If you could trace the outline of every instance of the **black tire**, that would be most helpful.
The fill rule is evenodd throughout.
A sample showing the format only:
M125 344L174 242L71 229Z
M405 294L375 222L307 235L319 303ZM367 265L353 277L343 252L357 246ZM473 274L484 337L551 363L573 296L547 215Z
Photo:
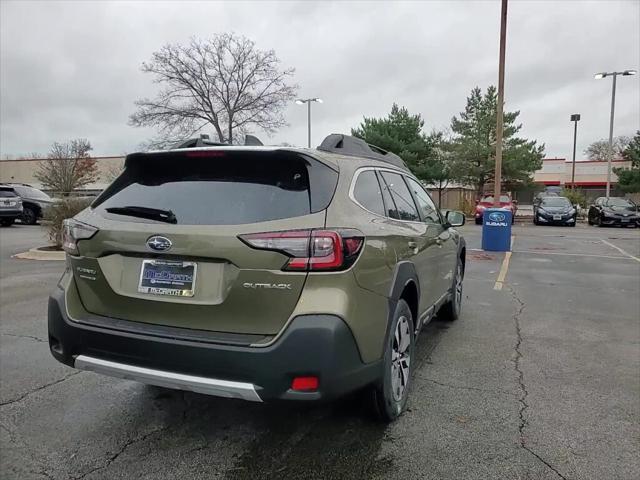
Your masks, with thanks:
M31 207L27 206L23 208L23 212L21 216L21 221L23 224L30 225L35 225L37 221L37 214L35 210Z
M480 219L476 218L475 220L475 224L477 225L481 225L482 223L482 219Z
M438 318L447 321L454 321L458 319L461 313L464 272L463 266L459 258L456 266L456 270L450 291L450 300L442 306L438 314Z
M13 225L15 221L14 217L10 219L4 219L0 221L0 224L5 227L9 227Z
M590 225L591 226L595 224L592 221L590 216L589 215L587 219L588 225Z
M414 323L411 311L407 303L401 299L397 303L387 335L383 360L383 373L379 385L372 386L368 392L369 401L376 417L382 422L389 423L397 419L406 409L411 383L411 375L414 359L415 338L414 331ZM403 345L398 345L396 331L403 331ZM404 347L405 354L397 354ZM404 341L404 339L408 339L408 346ZM400 355L397 359L393 358Z

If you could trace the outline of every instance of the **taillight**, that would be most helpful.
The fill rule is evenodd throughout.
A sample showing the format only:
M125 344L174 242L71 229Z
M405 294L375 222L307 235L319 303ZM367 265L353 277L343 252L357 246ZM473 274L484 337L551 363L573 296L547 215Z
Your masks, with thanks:
M78 255L77 242L80 240L91 238L98 230L98 229L90 225L83 223L71 218L63 220L62 246L65 251L73 255Z
M282 269L290 271L329 271L344 270L352 266L361 251L364 240L363 233L353 229L338 229L336 230L299 230L279 232L270 232L240 235L239 238L248 245L257 249L277 251L290 257Z

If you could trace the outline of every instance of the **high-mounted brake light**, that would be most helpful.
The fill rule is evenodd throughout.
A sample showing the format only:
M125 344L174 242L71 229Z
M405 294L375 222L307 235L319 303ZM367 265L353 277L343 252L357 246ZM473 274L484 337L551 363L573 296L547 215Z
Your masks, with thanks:
M209 150L204 150L202 151L196 151L186 152L185 156L190 157L224 157L225 153L221 151Z
M242 235L238 236L241 240L250 246L257 249L278 251L290 257L282 269L292 271L329 271L344 270L350 267L356 260L364 242L364 237L361 232L351 229L338 229L336 230L299 230L279 232L271 232Z

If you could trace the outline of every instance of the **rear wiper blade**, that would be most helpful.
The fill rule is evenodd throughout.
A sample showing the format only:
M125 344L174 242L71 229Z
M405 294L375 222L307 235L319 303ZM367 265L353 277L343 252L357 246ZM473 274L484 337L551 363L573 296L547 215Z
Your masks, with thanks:
M110 207L105 209L107 212L120 215L124 215L160 221L173 224L177 224L177 219L174 213L170 210L165 210L139 206L125 206L121 207Z

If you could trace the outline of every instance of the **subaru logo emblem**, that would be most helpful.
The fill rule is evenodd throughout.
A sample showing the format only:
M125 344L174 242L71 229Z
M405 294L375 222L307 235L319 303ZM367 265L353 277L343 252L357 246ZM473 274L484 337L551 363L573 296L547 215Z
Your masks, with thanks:
M147 245L151 250L158 251L168 251L172 246L172 242L167 238L163 236L156 235L151 237L146 241Z
M491 212L489 215L489 220L495 222L503 222L507 219L504 213L496 212Z

